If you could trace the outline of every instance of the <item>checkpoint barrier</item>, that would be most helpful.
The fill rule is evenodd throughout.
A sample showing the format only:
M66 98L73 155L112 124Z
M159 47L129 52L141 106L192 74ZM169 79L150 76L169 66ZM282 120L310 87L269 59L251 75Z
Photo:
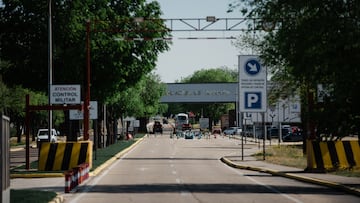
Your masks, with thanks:
M81 164L71 170L66 171L65 174L65 193L68 193L76 187L85 181L89 176L90 167L88 163L85 163Z
M356 140L346 141L331 141L323 142L307 140L307 170L328 170L341 169L356 168L360 168L360 141Z
M92 141L80 141L78 142L63 142L53 143L45 142L41 144L39 151L39 159L38 170L43 171L48 171L69 170L83 163L89 163L90 169L92 165Z

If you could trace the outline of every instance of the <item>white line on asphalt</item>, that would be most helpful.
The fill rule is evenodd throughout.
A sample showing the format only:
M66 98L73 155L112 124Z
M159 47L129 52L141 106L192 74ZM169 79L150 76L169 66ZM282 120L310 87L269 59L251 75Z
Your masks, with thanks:
M303 203L303 202L299 200L288 195L281 192L275 188L267 185L259 181L254 179L254 178L247 176L244 175L244 173L240 172L239 169L231 168L233 167L227 167L229 168L235 172L239 175L240 175L259 185L263 186L274 192L279 194L284 197L296 203Z

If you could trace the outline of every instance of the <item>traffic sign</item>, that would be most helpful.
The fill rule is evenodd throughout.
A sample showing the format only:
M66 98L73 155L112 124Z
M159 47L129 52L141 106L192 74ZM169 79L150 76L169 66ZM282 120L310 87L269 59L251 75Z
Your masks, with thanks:
M51 86L50 97L50 103L53 104L80 104L81 99L80 98L80 85L53 85Z
M261 101L262 97L262 93L260 92L245 92L245 98L244 96L245 104L245 108L249 109L253 109L258 110L256 109L261 109L262 102Z
M262 66L261 62L258 56L250 55L245 55L239 56L239 102L240 112L266 112L267 104L267 94L266 89L267 79L266 68Z
M245 72L250 75L253 76L257 75L261 71L261 67L260 63L256 60L255 59L251 59L247 61L246 62L244 66Z
M90 119L94 120L98 119L98 105L97 101L90 101L89 116ZM79 110L69 110L69 119L72 120L83 120L84 118L84 112Z

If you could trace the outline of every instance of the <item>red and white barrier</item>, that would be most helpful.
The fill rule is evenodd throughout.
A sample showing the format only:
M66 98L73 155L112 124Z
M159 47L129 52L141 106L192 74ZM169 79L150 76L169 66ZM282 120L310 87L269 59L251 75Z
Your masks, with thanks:
M89 174L90 168L88 163L84 163L82 164L81 164L71 170L65 172L65 193L69 193L69 192L80 184L84 182L89 176Z

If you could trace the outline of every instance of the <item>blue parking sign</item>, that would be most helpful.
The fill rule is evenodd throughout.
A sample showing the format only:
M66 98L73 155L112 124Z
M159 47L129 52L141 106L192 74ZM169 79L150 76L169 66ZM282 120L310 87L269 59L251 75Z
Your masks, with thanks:
M239 108L240 112L252 112L250 113L259 112L266 112L267 106L267 70L266 66L263 66L262 62L258 56L254 55L240 55L239 58Z
M262 97L262 93L260 92L245 92L245 98L244 96L245 102L245 108L248 109L261 109L262 105L261 107L262 101L261 102Z

